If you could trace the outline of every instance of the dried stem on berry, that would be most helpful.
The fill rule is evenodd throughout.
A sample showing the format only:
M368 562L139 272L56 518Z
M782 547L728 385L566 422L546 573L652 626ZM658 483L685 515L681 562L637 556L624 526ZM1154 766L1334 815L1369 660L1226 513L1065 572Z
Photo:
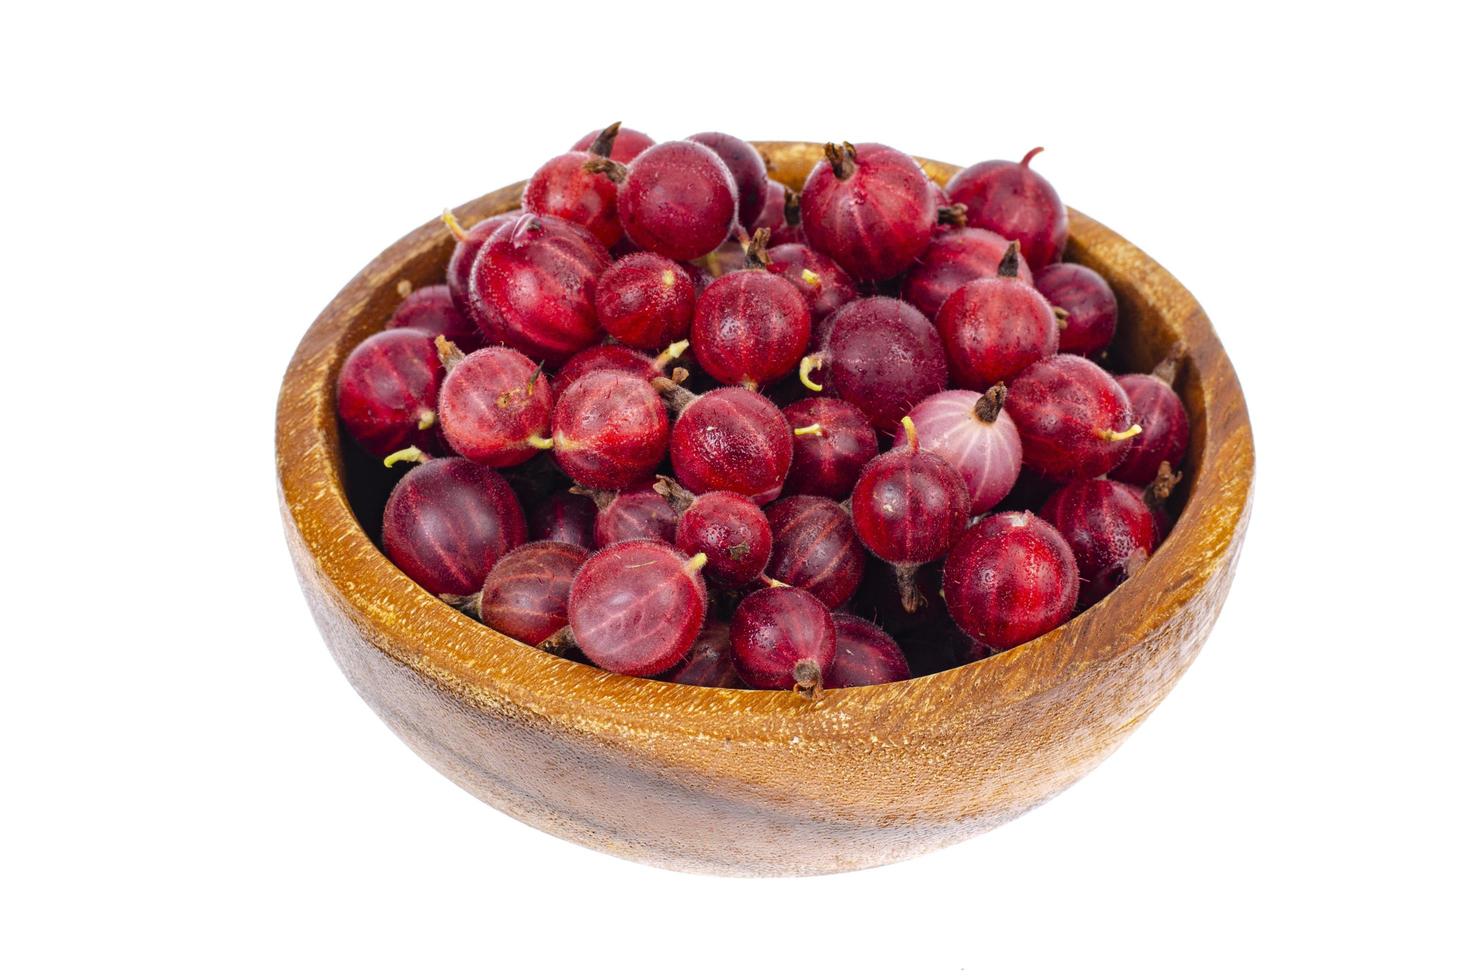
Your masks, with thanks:
M999 263L996 275L1000 278L1012 278L1018 276L1019 264L1019 246L1016 240L1010 242Z
M851 143L844 141L841 145L828 142L825 146L825 154L835 176L838 180L845 180L851 177L858 167L855 162L856 150Z
M675 368L670 378L661 376L651 379L650 383L670 409L676 414L681 414L698 396L681 385L682 381L687 378L688 372L682 368Z
M465 354L457 345L446 339L445 335L439 335L435 340L438 355L443 365L444 369L450 372L454 367L464 359Z
M667 501L678 514L682 514L694 503L696 496L682 486L675 480L667 476L659 476L653 486L653 490Z
M583 169L588 173L604 175L616 183L621 184L627 179L627 166L605 157L594 157L585 164Z
M794 685L792 690L810 700L815 698L821 694L823 690L821 670L815 660L805 659L797 662L793 670Z
M562 655L577 646L574 633L571 627L567 625L541 642L538 646L542 651L558 655Z
M1005 403L1008 392L1005 384L999 382L986 391L973 407L973 413L981 422L989 424L995 422Z
M953 204L948 206L944 206L937 209L937 220L939 224L960 228L966 226L968 210L964 204Z
M590 146L588 152L595 156L609 158L622 123L618 121L611 124L600 132Z
M1144 498L1148 505L1154 505L1163 502L1168 499L1175 488L1182 481L1182 473L1173 469L1171 463L1165 460L1160 463L1156 477L1145 489Z
M769 266L771 261L766 248L769 242L771 234L771 228L764 227L756 230L755 234L742 239L747 267L764 269Z

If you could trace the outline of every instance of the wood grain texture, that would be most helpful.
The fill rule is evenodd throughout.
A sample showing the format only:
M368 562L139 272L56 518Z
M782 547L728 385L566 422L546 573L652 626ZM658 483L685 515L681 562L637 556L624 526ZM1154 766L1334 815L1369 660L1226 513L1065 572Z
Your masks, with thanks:
M994 828L1060 792L1104 759L1164 697L1202 647L1229 589L1249 514L1254 452L1246 407L1233 369L1200 306L1172 276L1134 246L1084 215L1071 213L1070 258L1100 271L1117 290L1123 314L1119 350L1137 368L1147 369L1179 338L1191 348L1179 385L1193 422L1183 514L1164 545L1138 574L1101 603L1050 634L986 661L902 683L828 692L814 703L789 693L701 689L615 675L548 656L467 619L415 585L383 556L357 523L344 493L333 396L337 368L354 344L380 328L398 301L395 284L405 277L418 286L440 281L452 242L439 220L430 222L387 249L339 293L306 334L285 375L277 413L277 471L287 541L307 600L336 661L364 700L424 759L474 795L538 829L623 857L685 871L743 875L790 875L834 872L896 861ZM822 151L817 143L760 143L777 178L798 187ZM520 184L472 201L455 212L464 225L518 205ZM957 168L921 160L932 177L943 182Z

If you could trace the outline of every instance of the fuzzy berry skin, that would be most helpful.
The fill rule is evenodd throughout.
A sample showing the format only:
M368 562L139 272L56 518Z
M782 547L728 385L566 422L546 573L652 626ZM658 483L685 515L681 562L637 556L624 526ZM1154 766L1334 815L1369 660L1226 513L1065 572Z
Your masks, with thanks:
M757 149L750 143L730 135L717 132L706 132L687 137L691 141L704 145L716 153L730 171L737 187L737 220L748 229L760 214L766 202L769 180L765 160Z
M654 253L638 252L624 257L607 269L597 281L596 308L599 323L615 339L636 348L656 351L688 336L694 313L696 293L694 281L684 268L672 260Z
M561 492L546 497L529 510L529 531L531 540L545 540L573 545L588 552L596 547L594 528L597 512L596 503L586 496Z
M993 649L1004 650L1040 636L1068 620L1074 611L1079 589L1079 571L1069 545L1051 524L1025 511L990 514L968 530L946 559L943 589L948 610L959 628L973 639Z
M1031 161L1042 148L1034 148L1018 163L1000 160L983 162L963 169L951 178L945 188L953 203L965 206L967 225L988 229L1011 241L1018 241L1024 258L1035 272L1062 259L1067 242L1068 228L1067 210L1052 185L1030 168Z
M490 569L499 558L528 539L524 513L508 481L491 468L456 457L428 461L412 467L397 483L384 508L382 539L386 555L416 583L436 595L470 596L480 589Z
M766 268L772 273L782 276L796 288L808 305L814 323L820 323L842 306L858 298L858 290L852 279L839 265L823 254L802 243L785 243L768 248L770 263Z
M475 258L470 278L472 305L477 323L493 342L510 346L536 361L557 367L573 354L597 342L603 336L595 312L595 285L610 261L605 248L585 228L559 218L526 214L496 229Z
M801 193L801 221L808 243L831 257L856 280L869 281L888 279L905 271L926 250L937 223L937 208L931 182L914 159L885 145L865 143L855 147L845 143L840 147L828 144L828 157L819 162L808 177Z
M697 496L679 518L674 542L679 549L688 554L704 553L709 558L703 571L707 579L718 587L732 589L754 582L764 570L771 554L773 540L770 525L760 508L749 498L729 491L716 491Z
M553 449L556 462L571 479L584 486L604 490L622 490L652 479L668 448L670 429L666 408L650 384L640 378L614 371L600 371L586 375L568 387L556 402L552 420Z
M678 523L678 516L667 500L648 487L620 493L599 509L594 524L594 539L598 548L628 540L654 540L674 544Z
M487 347L464 357L448 372L438 398L438 415L444 437L455 452L474 461L498 468L513 466L532 458L546 441L550 428L554 398L547 378L531 360L509 347Z
M605 175L588 171L585 165L595 157L589 152L568 152L543 163L527 181L520 201L526 213L561 218L586 228L607 249L622 240L623 231L617 216L618 186Z
M799 205L789 208L787 199L791 189L772 179L767 181L767 189L763 207L748 229L752 235L763 227L770 230L769 244L773 246L805 242L800 223Z
M673 668L693 645L704 623L707 606L707 591L695 563L667 543L631 539L596 551L578 570L572 583L568 608L569 624L582 653L596 665L612 672L638 676L653 676Z
M1022 467L1022 449L1020 437L1011 416L989 397L972 391L950 390L929 397L910 411L921 449L934 453L953 466L963 477L971 500L970 515L985 514L1004 499L1017 482ZM895 444L902 444L908 436L902 428L895 433Z
M744 388L725 387L701 395L684 409L673 426L670 453L674 474L683 487L695 495L724 489L748 496L762 505L778 498L792 460L792 433L781 410L766 397Z
M1036 288L1052 306L1063 310L1067 315L1059 334L1059 351L1088 357L1098 354L1109 346L1115 335L1118 318L1118 303L1110 286L1096 271L1082 265L1061 262L1048 265L1041 270L1035 282Z
M1025 467L1058 482L1103 475L1119 465L1129 452L1129 438L1136 433L1129 399L1113 377L1083 357L1062 354L1037 362L1021 372L1009 387L1008 402L1022 442Z
M912 592L914 568L944 556L964 532L972 503L962 476L952 466L936 454L920 449L912 432L892 450L875 458L864 467L849 501L855 531L863 545L878 558L897 567L905 609L912 611L924 602Z
M473 351L488 343L474 323L461 312L453 301L451 289L446 285L432 285L413 291L399 304L386 325L387 329L414 329L432 338L443 336L464 351Z
M887 683L910 679L912 674L909 664L897 643L880 627L860 617L841 613L833 613L836 636L836 653L832 664L824 675L825 688L845 688Z
M645 150L654 145L654 140L641 131L623 127L618 130L608 156L618 163L628 164ZM599 137L604 133L600 130L594 130L580 139L571 147L572 151L588 152Z
M538 644L567 625L567 604L572 581L577 570L587 557L587 550L568 544L550 541L534 541L514 549L495 563L483 585L479 613L483 622L500 633L530 645Z
M618 193L618 214L627 236L640 247L679 261L690 261L715 249L728 238L736 220L737 187L730 172L718 155L708 148L687 140L657 144L636 157L628 168Z
M901 288L901 298L915 306L929 318L935 320L942 306L951 295L969 282L983 277L994 277L1010 243L999 235L985 229L968 227L956 228L946 227L938 230L920 260L906 275ZM1030 286L1034 283L1034 276L1025 263L1018 266L1015 276Z
M732 651L729 624L721 622L707 625L680 664L662 677L666 681L694 686L736 689L745 687L735 668Z
M1153 514L1138 491L1113 479L1075 480L1056 491L1043 506L1039 515L1060 531L1074 554L1081 581L1080 601L1088 605L1106 596L1154 552L1160 536Z
M486 241L498 228L515 220L521 215L516 211L499 214L478 222L461 234L453 248L446 271L446 283L452 302L459 312L476 328L477 322L473 311L471 293L471 277L473 262ZM448 334L448 338L466 352L488 343L486 332L479 330L479 342L466 344Z
M352 349L338 375L336 394L337 412L352 438L370 454L379 457L413 446L434 454L441 445L435 425L438 392L446 376L433 339L419 331L404 328L376 333Z
M864 465L880 451L876 432L862 411L847 402L835 398L817 397L798 400L782 410L793 431L793 459L784 488L784 493L817 496L840 500L848 497Z
M719 383L754 388L778 380L794 372L810 341L811 315L802 295L787 280L762 269L746 269L724 275L707 287L697 301L690 338L693 352L701 367Z
M1058 322L1051 306L1033 287L1018 279L998 275L974 280L957 289L940 308L935 322L943 342L952 383L958 388L984 391L998 382L1008 381L1031 364L1058 352Z
M922 313L901 300L879 296L857 300L842 307L818 329L822 360L820 373L824 394L846 400L862 410L876 428L889 433L912 406L947 387L947 361L939 334Z
M556 399L576 381L589 374L609 370L627 374L648 381L659 376L670 359L661 355L657 357L619 344L602 344L579 352L563 365L550 382Z
M732 649L737 669L742 679L751 687L764 690L788 690L801 682L797 665L810 660L817 674L813 682L820 681L836 657L836 631L828 608L804 590L782 586L758 590L745 597L737 607L731 625Z
M773 534L772 554L766 570L770 577L811 593L829 608L839 607L853 597L863 578L865 567L865 551L855 534L848 514L837 502L820 497L799 495L786 497L765 509Z
M1144 486L1155 481L1161 463L1165 461L1175 469L1180 467L1187 450L1190 434L1190 425L1185 406L1170 385L1155 375L1133 374L1115 378L1127 395L1134 421L1141 426L1142 432L1129 441L1130 448L1122 461L1109 473L1114 479L1127 483Z

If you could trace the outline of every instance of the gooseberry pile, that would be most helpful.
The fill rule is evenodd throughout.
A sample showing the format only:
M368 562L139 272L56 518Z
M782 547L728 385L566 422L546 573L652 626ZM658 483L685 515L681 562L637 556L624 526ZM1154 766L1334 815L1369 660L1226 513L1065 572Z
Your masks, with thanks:
M592 132L539 168L525 186L520 208L467 226L444 213L452 244L445 284L400 284L401 302L384 326L349 353L338 375L338 413L351 443L348 490L388 555L415 583L509 637L609 671L696 685L794 690L810 698L827 688L892 682L982 659L1053 630L1141 569L1171 527L1190 421L1174 385L1186 350L1178 343L1151 372L1115 374L1116 294L1096 271L1064 260L1069 216L1053 188L1031 165L1038 153L972 165L939 187L911 157L882 144L832 144L799 189L778 184L753 145L714 131L663 143L617 124ZM400 477L375 489L369 457Z

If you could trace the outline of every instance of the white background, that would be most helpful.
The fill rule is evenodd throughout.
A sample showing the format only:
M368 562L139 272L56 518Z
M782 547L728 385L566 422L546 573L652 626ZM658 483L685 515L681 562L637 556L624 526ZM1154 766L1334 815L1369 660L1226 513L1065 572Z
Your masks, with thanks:
M3 93L4 405L9 424L0 561L5 609L0 697L0 972L8 976L1172 976L1475 976L1476 895L1476 485L1475 32L1437 4L1303 5L951 4L630 4L592 5L24 5L7 12L0 47ZM663 139L715 128L752 138L871 139L958 164L1048 146L1036 164L1069 201L1144 246L1200 296L1238 366L1254 416L1259 476L1252 529L1231 599L1201 659L1120 753L1059 799L984 838L898 866L817 880L739 881L675 875L596 854L530 830L473 800L418 760L357 700L323 648L292 578L273 497L272 416L280 372L318 309L379 249L442 209L518 179L586 131L618 118Z

